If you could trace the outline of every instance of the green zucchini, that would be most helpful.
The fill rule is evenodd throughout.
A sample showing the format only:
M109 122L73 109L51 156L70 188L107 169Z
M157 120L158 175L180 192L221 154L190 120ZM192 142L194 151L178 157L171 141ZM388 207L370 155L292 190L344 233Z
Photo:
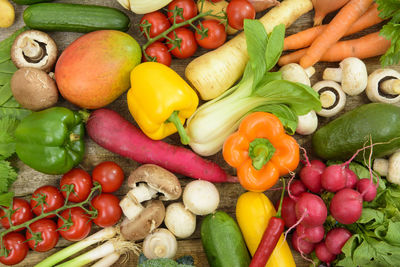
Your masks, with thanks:
M395 151L400 148L400 107L389 104L379 103L370 103L359 107L347 113L332 121L318 130L314 135L312 139L312 143L313 149L317 156L323 159L338 160L347 160L359 149L370 144L370 138L372 138L372 143L391 142L387 144L378 144L373 147L373 158L380 157L391 154ZM356 158L362 160L365 154L368 159L370 150L366 148L365 152L360 152Z
M17 4L22 5L30 5L38 3L47 2L51 2L55 0L11 0Z
M209 263L211 267L248 267L250 262L250 257L238 225L229 215L222 211L218 211L212 214L207 215L204 219L201 226L201 237L203 246Z
M128 16L118 9L103 6L75 4L57 3L40 3L32 5L25 9L23 16L26 25L31 28L34 29L46 31L63 31L80 32L84 33L104 29L127 31L130 26L130 20Z

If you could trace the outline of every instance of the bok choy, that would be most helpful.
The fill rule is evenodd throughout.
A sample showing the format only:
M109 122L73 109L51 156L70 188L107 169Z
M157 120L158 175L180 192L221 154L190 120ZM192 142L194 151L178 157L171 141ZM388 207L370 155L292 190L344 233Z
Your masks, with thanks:
M297 126L297 116L306 114L312 110L320 111L321 107L318 94L309 86L303 84L282 80L281 72L270 72L277 62L282 52L285 33L285 26L282 24L275 27L269 37L260 21L254 20L245 20L244 27L249 58L241 81L222 95L204 104L189 118L186 129L190 137L190 146L197 153L203 156L213 155L221 149L226 138L236 130L241 120L251 112L262 111L273 113L279 118L289 134L294 134Z

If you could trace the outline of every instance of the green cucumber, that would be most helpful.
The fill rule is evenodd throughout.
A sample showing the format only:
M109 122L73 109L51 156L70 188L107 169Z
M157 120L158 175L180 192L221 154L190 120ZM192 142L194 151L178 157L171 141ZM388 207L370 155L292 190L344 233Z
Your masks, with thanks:
M312 139L312 143L313 149L317 156L323 159L336 160L347 160L359 149L364 147L370 144L370 138L372 138L372 143L391 142L387 144L378 144L373 147L373 156L374 158L392 154L395 151L400 148L400 107L389 104L379 103L369 103L371 104L362 105L332 121L318 130L314 135ZM365 154L367 159L371 150L367 149L364 152L360 152L356 158L362 160Z
M201 237L203 246L209 263L211 267L248 267L250 262L250 257L240 230L236 222L227 214L221 211L218 211L213 214L207 215L204 219L201 226Z
M99 30L108 29L113 30L128 31L130 24L130 20L128 16L118 9L103 6L75 4L57 3L40 3L32 5L25 9L23 16L26 25L31 28L34 29L46 31L63 31L80 32L84 33Z
M38 3L46 2L50 2L55 0L11 0L17 4L22 5L30 5Z

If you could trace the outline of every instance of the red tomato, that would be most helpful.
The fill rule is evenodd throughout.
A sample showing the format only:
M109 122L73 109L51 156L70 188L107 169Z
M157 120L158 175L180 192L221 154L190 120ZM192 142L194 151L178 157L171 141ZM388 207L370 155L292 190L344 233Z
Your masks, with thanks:
M45 213L48 212L55 210L63 206L64 202L64 199L61 193L56 187L48 185L36 189L32 196L30 204L34 214L39 216L42 212L42 205L38 205L38 202L34 199L41 196L45 196L45 202L46 202L43 206L43 210ZM49 215L48 218L51 218L57 216L55 215Z
M74 168L68 172L63 175L60 182L60 188L63 189L65 188L65 185L74 185L74 191L69 194L68 200L72 202L81 202L87 199L91 191L92 185L92 180L90 174L85 171L79 168ZM67 191L61 191L65 199L67 195Z
M92 172L93 182L99 182L102 187L102 192L108 193L113 192L119 189L123 182L124 178L124 173L121 167L117 163L110 161L106 161L97 165Z
M194 33L188 29L180 27L180 28L176 29L175 31L168 34L168 38L175 39L175 35L174 32L176 33L177 38L181 39L180 48L176 47L170 52L176 57L181 59L190 57L196 52L197 48L197 43L194 36ZM170 50L174 46L170 43L166 44Z
M210 19L212 20L204 20L202 23L203 27L207 29L207 36L203 38L201 34L199 34L196 30L195 35L195 37L198 44L202 47L208 49L214 49L222 45L226 40L227 35L225 30L225 26L218 21L214 20ZM202 29L200 25L196 26L200 29Z
M14 232L13 232L6 234L3 238L4 246L9 252L8 257L3 257L5 256L0 257L0 262L6 265L12 265L16 264L20 262L25 258L27 254L29 249L25 238L22 234Z
M11 221L13 225L18 225L23 223L33 218L33 216L29 202L23 199L18 198L14 198L13 201L12 208L15 212L11 215ZM11 227L10 226L8 218L4 217L0 221L3 227L7 229ZM4 209L0 209L0 217L6 216L5 215ZM23 229L24 228L20 228L16 230L19 231Z
M59 234L65 239L71 241L78 241L84 239L89 233L91 229L92 222L89 216L81 207L75 207L70 209L62 211L61 215L64 219L68 220L69 217L71 217L72 224L69 228L63 227L64 221L59 218L57 224L59 229Z
M208 0L211 2L216 3L222 1L220 0Z
M57 243L59 239L59 234L57 231L57 226L55 222L49 219L40 219L30 225L30 229L35 233L41 233L42 242L35 242L35 240L29 240L32 236L31 231L26 231L26 239L28 240L28 244L31 249L40 252L44 252L54 248Z
M151 57L156 59L154 60L167 66L170 66L172 60L170 52L168 50L167 46L160 42L154 42L154 43L148 46L145 50L146 54ZM149 61L144 57L143 57L143 61Z
M228 24L233 28L239 30L243 29L244 19L254 19L256 14L254 7L249 1L245 0L232 0L228 5L226 10L228 19Z
M140 24L145 24L146 21L151 24L149 32L150 39L160 34L169 28L171 25L168 19L164 14L159 11L155 11L144 15L140 21ZM143 32L143 27L140 27L140 31Z
M181 16L176 16L176 23L180 23L184 21L188 20L196 16L198 12L196 3L192 0L173 0L168 6L168 11L167 16L171 23L173 23L173 12L170 11L175 9L175 7L183 9L183 20Z
M101 194L93 198L91 202L93 206L98 212L98 216L92 220L94 223L101 227L107 227L116 224L119 220L122 214L122 210L119 205L119 200L115 195L104 193L106 194Z

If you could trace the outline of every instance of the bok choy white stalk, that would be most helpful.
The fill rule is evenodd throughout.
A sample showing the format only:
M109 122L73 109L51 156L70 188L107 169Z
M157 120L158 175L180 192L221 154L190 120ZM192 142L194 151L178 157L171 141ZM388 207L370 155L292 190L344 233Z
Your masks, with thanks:
M297 126L297 116L306 114L312 110L320 111L321 107L318 94L309 86L303 84L282 80L280 72L269 72L276 64L282 52L285 33L285 28L283 24L276 26L269 37L260 21L255 20L245 20L244 27L248 53L250 59L240 82L220 96L204 104L189 118L186 129L191 140L189 144L194 151L203 156L209 156L215 154L221 149L226 138L235 131L243 118L250 113L256 111L263 111L272 113L279 117L288 133L293 134Z
M117 229L114 227L107 227L84 239L67 247L48 257L44 260L36 265L34 267L49 267L53 266L58 263L84 249L94 244L113 238L117 233Z

